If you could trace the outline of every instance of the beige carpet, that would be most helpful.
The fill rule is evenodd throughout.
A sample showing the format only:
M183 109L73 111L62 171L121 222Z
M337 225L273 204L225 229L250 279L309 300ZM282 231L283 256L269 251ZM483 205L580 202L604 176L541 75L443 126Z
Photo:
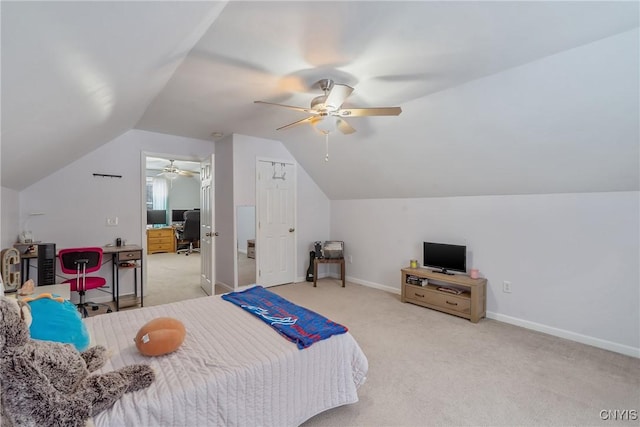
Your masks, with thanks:
M638 421L622 423L600 420L600 410L624 409L640 411L640 360L492 320L483 319L476 325L467 320L409 304L403 304L397 295L349 283L343 289L338 280L322 279L314 289L311 282L268 288L280 295L347 326L369 359L369 378L359 391L360 403L329 410L309 420L304 426L537 426L640 425Z
M637 421L617 422L601 420L601 410L640 410L640 360L484 318L476 325L466 320L410 304L402 304L397 295L349 283L343 289L338 279L320 279L317 288L307 282L268 288L276 293L322 314L348 327L369 360L368 380L359 390L360 402L326 411L307 421L306 426L544 426L640 425ZM172 254L157 254L148 257L149 288L145 306L168 300L176 300L205 296L199 288L199 255L186 257ZM226 292L224 288L217 288L216 293Z
M152 306L172 302L206 296L200 285L200 254L195 252L187 256L183 254L169 253L148 254L146 263L147 275L144 306Z

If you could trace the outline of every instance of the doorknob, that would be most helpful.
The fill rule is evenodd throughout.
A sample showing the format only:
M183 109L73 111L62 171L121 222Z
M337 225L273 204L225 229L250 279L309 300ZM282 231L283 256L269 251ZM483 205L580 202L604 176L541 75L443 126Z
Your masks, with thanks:
M289 232L294 232L295 230L295 228L291 228L290 227Z

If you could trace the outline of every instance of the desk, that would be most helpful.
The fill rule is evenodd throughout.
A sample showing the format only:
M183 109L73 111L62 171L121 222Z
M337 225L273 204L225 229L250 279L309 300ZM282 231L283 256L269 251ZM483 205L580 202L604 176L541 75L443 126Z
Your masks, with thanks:
M20 265L21 275L20 275L22 283L26 282L29 278L30 262L31 259L37 259L37 253L20 253Z
M14 248L21 254L21 276L23 283L29 279L30 271L30 259L37 259L37 279L36 284L41 286L48 285L52 285L56 283L56 243L51 243L35 242L30 244L24 244L18 243L14 244Z
M317 272L318 268L318 264L340 264L341 270L342 287L345 287L345 279L346 275L345 268L345 262L344 258L337 259L327 258L314 258L314 287L316 287L317 280L318 274Z
M112 263L112 285L111 283L112 296L115 306L116 311L119 311L120 305L119 285L120 283L120 271L126 269L134 269L134 298L138 298L138 278L137 271L140 270L140 306L143 307L143 279L144 281L143 267L142 246L134 245L118 246L106 246L102 248L104 257L108 258L109 256ZM23 283L29 279L29 261L38 257L37 252L28 254L20 254L21 260L21 275ZM127 263L132 263L132 267L124 267L120 264ZM43 286L36 286L37 289ZM22 272L26 269L26 274Z
M143 282L144 278L143 265L142 247L135 245L126 245L122 246L111 246L103 247L104 255L111 255L112 265L112 295L116 311L119 311L120 305L119 285L120 279L120 270L133 269L134 273L134 291L135 305L137 305L138 289L138 269L140 272L140 307L143 307Z

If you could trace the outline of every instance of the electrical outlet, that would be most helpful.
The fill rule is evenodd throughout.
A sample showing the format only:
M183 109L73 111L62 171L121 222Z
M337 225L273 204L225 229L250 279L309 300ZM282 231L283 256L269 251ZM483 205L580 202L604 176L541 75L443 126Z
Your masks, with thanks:
M353 261L352 255L349 255L349 259L348 257L349 261L350 265Z
M108 227L109 226L117 226L118 224L118 217L107 217L106 222Z
M509 281L503 281L503 292L507 293L511 293L512 292L511 287L511 282Z

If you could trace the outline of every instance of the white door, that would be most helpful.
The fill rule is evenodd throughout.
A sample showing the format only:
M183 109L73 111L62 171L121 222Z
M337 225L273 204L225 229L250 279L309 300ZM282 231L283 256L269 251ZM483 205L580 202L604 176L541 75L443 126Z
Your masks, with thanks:
M213 171L214 159L213 153L210 159L201 162L201 190L200 197L201 219L200 247L201 255L201 286L207 295L214 295L215 275L215 234L214 230L215 224L215 207Z
M295 210L296 172L294 164L284 162L259 160L257 168L257 219L256 261L258 268L258 284L265 286L271 286L295 282L295 229L296 225Z

